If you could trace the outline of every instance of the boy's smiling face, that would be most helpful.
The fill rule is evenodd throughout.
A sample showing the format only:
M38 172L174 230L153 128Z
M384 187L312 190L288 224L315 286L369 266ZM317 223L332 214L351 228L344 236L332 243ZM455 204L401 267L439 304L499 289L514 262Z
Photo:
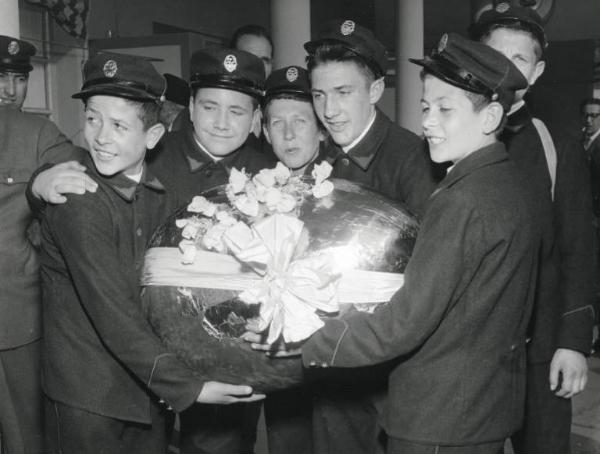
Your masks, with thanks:
M140 117L139 106L134 102L117 97L102 95L94 95L86 100L84 135L92 158L99 173L105 176L111 176L121 172L127 176L138 175L142 170L146 150L154 147L164 132L164 127L158 124L146 129Z
M196 138L208 152L214 156L221 157L227 156L243 145L254 126L254 122L258 120L258 109L256 109L251 96L237 91L221 88L199 88L191 99L189 108Z
M424 79L422 104L422 122L424 135L428 142L432 161L440 163L450 161L455 163L477 150L496 141L493 132L499 122L490 117L490 105L483 107L479 112L475 111L472 102L467 96L464 90L449 84L431 75L426 75ZM503 109L496 103L492 103L500 109L500 115Z

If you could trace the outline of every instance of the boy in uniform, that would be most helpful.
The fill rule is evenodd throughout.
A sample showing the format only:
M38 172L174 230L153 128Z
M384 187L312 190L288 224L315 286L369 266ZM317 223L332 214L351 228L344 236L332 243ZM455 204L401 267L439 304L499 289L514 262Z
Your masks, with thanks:
M324 157L333 167L331 176L363 184L391 198L405 203L412 212L419 216L423 214L425 203L435 187L433 171L423 140L413 133L395 124L376 107L385 87L384 79L387 63L385 48L376 38L372 32L351 20L334 20L323 25L316 39L303 45L308 52L307 63L315 112L329 134ZM387 383L388 365L382 365L376 370L344 372L345 381L338 383L320 383L315 389L314 416L314 448L317 453L341 452L352 453L375 452L380 430L376 423L378 411L377 404L383 397Z
M431 57L412 61L424 67L424 88L422 101L424 133L434 162L452 161L452 166L429 200L411 259L405 271L405 284L389 301L371 314L355 312L341 318L330 320L302 346L302 360L308 368L346 368L371 365L391 360L397 361L389 378L389 395L385 402L382 423L388 437L387 452L391 454L451 453L496 454L502 452L504 439L518 428L522 417L525 381L525 332L532 306L539 244L539 230L530 211L531 196L524 188L503 146L496 138L516 90L526 87L526 81L515 66L501 54L486 46L455 35L445 35Z
M251 388L208 381L190 370L162 345L143 315L140 304L139 271L148 238L176 206L162 184L144 164L146 150L155 147L165 130L159 119L160 103L166 87L165 79L142 57L103 53L89 60L84 67L84 83L81 91L73 96L85 102L85 120L84 135L89 146L89 155L83 160L90 176L98 185L96 192L69 196L69 203L46 207L42 228L42 277L44 296L43 386L46 396L46 426L49 452L77 453L101 451L109 453L163 453L166 447L165 405L181 411L196 402L221 404L256 400L263 396L252 395Z
M538 193L536 208L543 227L543 246L538 287L528 347L528 369L526 413L524 428L512 440L517 453L535 454L568 453L571 422L571 397L583 390L587 379L586 355L590 353L594 318L593 297L594 281L592 207L590 185L587 165L584 152L578 140L555 132L551 138L543 123L532 117L523 98L528 88L518 91L509 115L506 128L500 138L506 145L508 153L525 175L528 186ZM474 37L502 53L516 65L528 81L529 86L534 84L545 68L543 55L548 43L539 15L530 8L513 6L501 1L495 8L483 13L471 30Z

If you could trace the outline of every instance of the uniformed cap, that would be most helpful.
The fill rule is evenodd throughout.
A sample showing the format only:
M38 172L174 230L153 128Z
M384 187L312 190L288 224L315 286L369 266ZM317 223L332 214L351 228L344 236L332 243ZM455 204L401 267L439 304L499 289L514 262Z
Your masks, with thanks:
M167 87L165 94L165 99L185 107L188 106L190 99L190 89L188 84L185 80L178 77L174 75L169 73L162 74L166 80Z
M33 68L30 62L30 58L35 55L36 51L35 47L31 44L25 41L5 35L0 35L0 71L11 71L21 73L29 73Z
M201 50L194 53L191 58L191 74L190 85L192 89L201 88L222 88L241 92L260 99L264 95L265 72L264 66L260 58L250 53L236 49L214 47Z
M385 47L375 36L372 31L358 24L351 20L337 19L323 24L318 34L317 38L304 44L304 47L310 55L314 55L318 47L324 44L333 43L338 43L361 57L378 78L385 75L387 68L387 57Z
M288 95L292 97L310 101L312 98L310 87L309 78L307 70L298 66L289 66L273 71L266 81L265 104L271 99L279 95Z
M105 95L125 98L134 100L159 102L163 101L166 88L166 80L146 58L140 56L103 52L87 60L83 69L83 75L84 81L81 91L71 97L85 99L94 95Z
M486 34L492 26L497 25L508 25L506 26L516 25L532 33L540 44L543 51L548 45L547 38L542 23L542 19L533 8L512 5L507 2L501 2L491 9L484 11L475 23L470 26L469 32L473 39L479 40L482 36Z
M438 78L450 84L471 92L488 95L492 101L497 101L508 111L514 99L515 90L525 89L528 85L527 81L516 66L506 57L501 53L482 43L470 40L454 33L442 35L437 49L432 52L431 56L420 59L408 59L414 63L421 66Z

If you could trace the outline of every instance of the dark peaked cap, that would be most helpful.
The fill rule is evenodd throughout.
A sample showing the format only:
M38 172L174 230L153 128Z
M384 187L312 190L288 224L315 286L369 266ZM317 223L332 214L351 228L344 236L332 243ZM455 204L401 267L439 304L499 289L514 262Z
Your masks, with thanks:
M542 23L541 17L531 8L512 5L507 2L501 2L494 8L483 12L475 23L470 26L469 33L472 38L478 40L489 31L492 26L497 25L506 25L508 26L518 24L523 28L531 32L540 44L543 51L548 45L547 38Z
M165 99L177 104L185 107L188 106L190 99L190 91L188 83L184 80L172 74L168 73L164 73L163 75L166 80L167 86L165 94Z
M36 51L35 47L28 42L19 39L4 35L0 35L0 70L5 71L11 71L21 73L29 73L33 68L30 62L30 58L35 55Z
M264 66L261 59L250 53L236 49L214 47L201 50L194 53L191 58L191 74L190 85L192 89L201 88L222 88L241 92L260 99L264 93L265 73Z
M337 19L324 23L321 27L316 39L310 41L304 44L305 49L310 55L314 54L319 46L332 42L340 44L349 50L355 53L366 62L377 78L385 75L387 68L387 57L385 47L375 36L372 31L350 20Z
M86 62L83 69L84 81L81 91L71 96L75 98L87 98L94 95L105 95L141 101L150 101L159 102L163 100L166 87L166 80L146 58L139 56L104 52L97 54Z
M308 73L306 69L298 66L289 66L273 71L267 79L265 87L265 104L273 97L280 95L288 95L295 98L304 99L310 101L312 98Z
M422 66L429 72L440 79L450 84L471 92L490 96L491 100L498 101L507 112L512 104L516 90L523 89L528 86L528 82L515 65L501 53L482 43L470 40L454 33L450 33L442 36L437 49L432 52L431 56L420 59L408 59L413 63Z

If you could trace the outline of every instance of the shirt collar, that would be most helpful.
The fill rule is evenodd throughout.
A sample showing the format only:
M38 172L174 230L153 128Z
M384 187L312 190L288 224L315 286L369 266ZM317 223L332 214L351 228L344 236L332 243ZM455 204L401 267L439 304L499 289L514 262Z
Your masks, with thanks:
M591 144L600 134L600 128L591 136L590 136L588 140L584 142L584 145L587 151L587 149Z
M376 113L372 125L366 131L364 137L349 150L346 154L354 163L364 170L368 168L385 139L391 125L391 121L377 108ZM330 139L329 142L328 161L333 164L340 156L343 156L343 150Z
M370 118L366 126L360 135L353 141L348 145L343 147L341 147L344 152L347 153L359 143L365 136L369 131L373 124L376 116L376 110L374 109Z

